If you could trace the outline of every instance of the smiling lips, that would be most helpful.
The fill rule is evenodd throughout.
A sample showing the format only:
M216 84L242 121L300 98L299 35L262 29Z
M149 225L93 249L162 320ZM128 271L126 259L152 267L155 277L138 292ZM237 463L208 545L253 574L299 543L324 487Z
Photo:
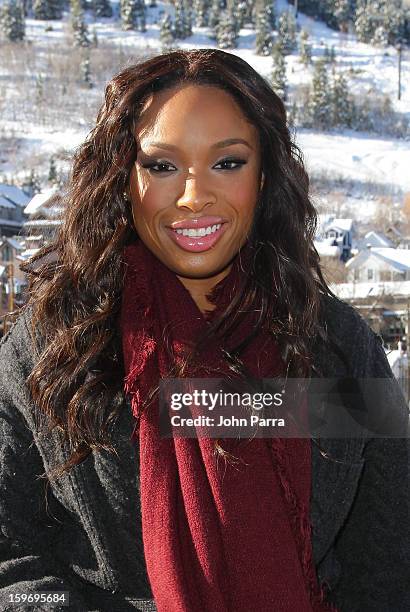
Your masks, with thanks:
M228 225L226 221L219 217L214 217L209 216L199 218L180 221L173 223L168 229L170 236L177 245L184 250L192 252L198 252L205 251L213 247L224 233Z

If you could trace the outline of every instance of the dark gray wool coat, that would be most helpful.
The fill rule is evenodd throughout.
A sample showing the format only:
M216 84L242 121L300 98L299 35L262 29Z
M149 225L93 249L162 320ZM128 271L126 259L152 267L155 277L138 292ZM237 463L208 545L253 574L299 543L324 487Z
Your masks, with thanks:
M119 457L106 452L95 452L56 483L47 485L36 476L67 458L67 449L56 431L46 437L39 435L35 408L30 400L25 381L33 366L31 344L28 331L29 313L27 309L0 342L0 610L50 610L47 604L32 606L6 605L10 594L49 591L70 591L70 605L57 610L124 612L128 610L156 610L147 577L142 544L139 493L138 444L129 442L134 423L130 407L120 392L117 399L124 404L112 438ZM409 444L403 433L403 438L341 439L321 439L321 448L336 461L324 457L312 442L312 480L311 513L314 558L319 579L330 586L330 597L342 612L408 612L410 608L410 583ZM328 377L387 377L381 401L402 424L404 433L408 414L406 404L390 369L380 339L351 306L333 298L325 298L328 331L347 358L347 365L337 352L317 341L314 346L315 362Z

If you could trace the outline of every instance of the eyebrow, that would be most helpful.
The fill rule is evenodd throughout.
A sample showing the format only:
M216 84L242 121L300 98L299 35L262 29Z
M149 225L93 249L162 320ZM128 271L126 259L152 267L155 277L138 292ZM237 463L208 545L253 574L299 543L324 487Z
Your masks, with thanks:
M237 144L243 144L253 150L253 147L245 140L241 138L229 138L218 142L211 145L211 148L221 148L232 145ZM166 143L158 142L150 141L152 142L142 143L148 146L156 146L156 147L168 150L178 150L178 147Z

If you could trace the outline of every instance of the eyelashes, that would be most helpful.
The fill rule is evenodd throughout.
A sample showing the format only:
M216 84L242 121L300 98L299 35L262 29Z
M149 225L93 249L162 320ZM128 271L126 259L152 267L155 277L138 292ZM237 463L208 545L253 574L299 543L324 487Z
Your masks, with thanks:
M171 167L175 169L174 165L167 162L148 162L150 163L141 164L143 168L148 170L154 174L165 174L173 171L164 168ZM228 158L216 163L214 167L228 164L230 167L221 168L222 170L226 170L230 171L239 169L239 168L247 163L247 161L243 159L237 158ZM231 165L234 164L234 167Z

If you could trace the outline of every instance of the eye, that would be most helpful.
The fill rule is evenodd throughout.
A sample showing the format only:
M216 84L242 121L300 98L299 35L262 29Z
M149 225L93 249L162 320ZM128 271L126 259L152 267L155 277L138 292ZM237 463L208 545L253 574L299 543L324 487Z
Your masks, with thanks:
M170 164L166 162L154 162L156 163L151 163L143 164L142 167L154 173L167 173L170 171L165 168L169 168L171 165L175 170L175 167Z
M214 166L225 165L227 164L232 166L223 168L221 169L225 170L235 170L239 168L243 165L246 164L246 160L237 158L231 158L220 161ZM231 164L235 164L234 168Z

